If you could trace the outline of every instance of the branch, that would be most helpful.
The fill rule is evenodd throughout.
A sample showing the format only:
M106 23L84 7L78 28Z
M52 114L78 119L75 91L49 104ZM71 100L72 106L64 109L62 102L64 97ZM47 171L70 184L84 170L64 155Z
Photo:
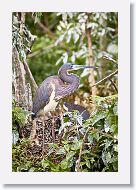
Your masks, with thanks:
M44 32L48 34L50 38L55 39L54 33L51 32L44 24L39 21L37 23L40 27L41 28L42 28Z
M80 164L82 152L83 147L86 137L88 133L91 128L89 126L83 138L82 144L80 148L79 157L77 161L77 163L75 169L77 172L80 172Z
M115 83L110 79L112 78L109 78L109 79L111 83L114 87L117 93L118 93L118 90Z
M31 58L38 55L38 56L44 53L50 49L56 46L53 44L50 45L44 48L38 50L28 55L29 58Z
M39 21L37 23L40 27L41 28L42 28L44 32L48 34L48 35L51 39L56 40L57 38L52 31L48 28L42 23ZM62 41L59 45L64 49L69 52L72 51L70 49L63 44L63 43Z
M99 81L93 85L91 87L95 86L99 84L107 79L111 79L110 78L118 73L118 70L115 71L109 75Z
M38 87L36 83L30 70L27 62L25 58L23 61L23 62L25 70L28 75L28 76L32 83L32 85L34 89L35 92L37 88Z
M110 57L111 56L105 55L101 58L103 58L107 60L117 64L117 61Z
M98 129L90 128L91 132L96 132L108 138L110 138L117 141L118 139L111 135L106 133L106 132L99 131Z

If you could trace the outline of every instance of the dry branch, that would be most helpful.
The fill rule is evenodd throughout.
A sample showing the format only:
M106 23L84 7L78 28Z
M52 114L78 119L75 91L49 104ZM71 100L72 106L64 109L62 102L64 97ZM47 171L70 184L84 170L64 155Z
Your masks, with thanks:
M115 71L109 75L99 81L90 87L93 87L108 79L110 79L110 78L118 73L118 70Z
M37 87L38 87L34 79L29 67L27 62L25 58L24 61L25 62L23 62L25 70L32 84L34 91L36 91Z
M115 89L118 94L118 90L115 83L113 82L111 78L109 78L109 80Z

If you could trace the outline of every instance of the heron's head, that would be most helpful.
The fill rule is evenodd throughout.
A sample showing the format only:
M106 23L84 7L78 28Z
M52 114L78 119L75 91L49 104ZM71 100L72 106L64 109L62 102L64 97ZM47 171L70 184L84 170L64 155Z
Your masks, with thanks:
M91 68L95 69L99 67L92 66L78 65L76 65L72 63L66 63L62 65L60 69L64 69L68 71L75 70L83 69L87 68Z

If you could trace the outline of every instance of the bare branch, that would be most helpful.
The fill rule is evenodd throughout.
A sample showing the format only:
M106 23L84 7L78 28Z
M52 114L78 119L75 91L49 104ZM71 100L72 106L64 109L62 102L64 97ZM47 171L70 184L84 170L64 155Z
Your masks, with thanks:
M103 55L105 56L101 57L107 60L117 64L117 61L107 55Z
M37 23L40 27L41 28L42 28L45 33L47 33L50 38L55 39L55 37L53 33L42 23L39 21Z
M109 78L109 79L111 83L114 87L117 93L118 93L118 90L115 83L110 79L112 78Z
M38 87L36 83L30 70L27 62L25 58L23 62L25 70L30 80L31 80L34 91L36 91L37 87Z
M93 85L92 86L92 87L97 85L106 80L110 78L118 73L118 70L115 71L109 75L99 81Z

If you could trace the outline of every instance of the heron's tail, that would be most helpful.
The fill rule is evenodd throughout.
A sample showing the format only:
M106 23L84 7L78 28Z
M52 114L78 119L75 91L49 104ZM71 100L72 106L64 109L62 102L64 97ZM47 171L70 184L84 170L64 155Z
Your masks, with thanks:
M32 116L32 120L34 120L36 118L36 114L32 112L31 115Z

